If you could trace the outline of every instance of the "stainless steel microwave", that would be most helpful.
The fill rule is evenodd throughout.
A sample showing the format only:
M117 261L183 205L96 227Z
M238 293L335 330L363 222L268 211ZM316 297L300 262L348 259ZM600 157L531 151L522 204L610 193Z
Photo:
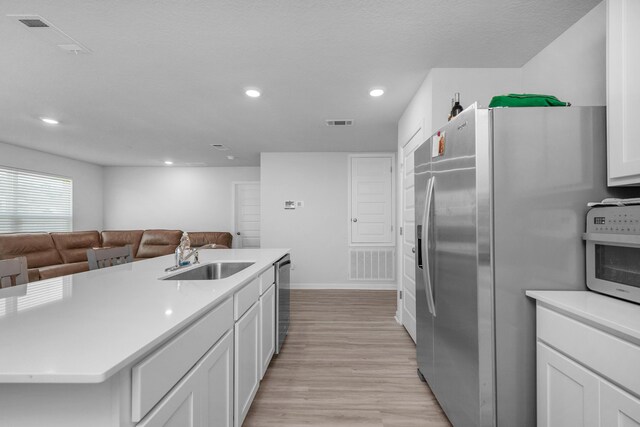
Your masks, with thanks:
M640 204L631 206L599 207L590 210L587 215L586 222L586 231L583 236L586 243L586 277L587 287L591 290L634 302L640 303Z

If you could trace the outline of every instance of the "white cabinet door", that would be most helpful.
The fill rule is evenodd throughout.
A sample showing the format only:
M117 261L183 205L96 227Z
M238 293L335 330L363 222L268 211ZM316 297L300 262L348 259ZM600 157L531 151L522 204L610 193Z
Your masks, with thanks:
M240 427L242 424L248 412L259 386L260 376L260 344L259 340L260 332L260 321L259 317L260 311L260 304L256 303L236 322L235 329L234 373L234 412L235 426Z
M234 335L233 331L229 331L215 346L211 352L201 374L204 382L204 427L233 427L233 392L234 372L233 367L234 359L233 355Z
M137 426L145 427L231 427L233 414L231 409L232 389L232 370L233 334L230 330L222 339L218 341L172 390L157 405Z
M538 341L537 348L537 409L538 427L598 427L599 411L599 379L596 375Z
M275 350L275 285L271 285L271 287L264 293L260 299L260 327L261 331L260 336L260 355L261 366L260 379L264 377L265 374Z
M202 426L202 421L199 412L201 411L199 399L202 387L202 382L198 380L198 373L192 371L163 399L157 405L137 426L140 427L195 427Z
M607 116L608 148L608 182L610 186L636 184L640 183L640 142L636 125L635 109L640 103L640 38L640 2L636 0L608 0L607 45Z
M600 412L601 412L600 426L605 427L640 427L640 400L621 390L605 382L601 382L600 390L601 406Z

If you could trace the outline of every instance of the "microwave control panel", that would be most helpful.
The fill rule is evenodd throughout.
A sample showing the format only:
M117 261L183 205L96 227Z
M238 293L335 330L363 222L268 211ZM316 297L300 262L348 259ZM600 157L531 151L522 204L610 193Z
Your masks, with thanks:
M640 205L632 206L598 207L590 210L587 215L586 232L604 233L625 234L640 234Z

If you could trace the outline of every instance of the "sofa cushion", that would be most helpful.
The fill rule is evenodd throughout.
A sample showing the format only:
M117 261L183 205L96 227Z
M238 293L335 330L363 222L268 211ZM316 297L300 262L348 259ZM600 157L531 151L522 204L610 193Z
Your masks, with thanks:
M27 258L27 264L29 269L52 265L61 264L62 260L54 244L52 237L47 233L17 233L13 234L0 234L0 259L6 259L24 256Z
M40 279L39 269L37 268L29 268L28 271L28 281L31 282L39 281Z
M85 262L79 262L67 264L54 265L40 268L39 270L40 280L43 280L61 276L73 274L82 272L89 271L88 262L84 261Z
M87 261L87 249L100 247L100 235L98 231L83 231L81 232L50 233L55 245L59 252L63 262L66 264Z
M225 246L227 248L231 247L232 243L232 235L227 232L188 232L189 237L190 241L192 247L199 247L203 246L207 244L213 244Z
M149 258L172 254L180 243L180 239L182 235L182 231L178 230L144 230L138 251L136 253L135 258Z
M101 232L102 240L102 247L120 247L128 245L132 245L132 253L134 257L138 250L144 230L110 230Z

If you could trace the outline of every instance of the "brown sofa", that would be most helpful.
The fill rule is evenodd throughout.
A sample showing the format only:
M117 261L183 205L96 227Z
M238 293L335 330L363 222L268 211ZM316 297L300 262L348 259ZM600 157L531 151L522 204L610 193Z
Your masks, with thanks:
M62 233L28 233L0 234L0 259L7 259L23 256L27 258L29 282L76 273L89 270L86 253L87 249L99 247L113 247L131 245L134 256L136 260L146 259L173 253L178 245L183 232L179 230L109 230L101 232L93 231L86 231ZM220 248L229 248L232 244L232 235L227 232L188 232L192 248L214 243Z

